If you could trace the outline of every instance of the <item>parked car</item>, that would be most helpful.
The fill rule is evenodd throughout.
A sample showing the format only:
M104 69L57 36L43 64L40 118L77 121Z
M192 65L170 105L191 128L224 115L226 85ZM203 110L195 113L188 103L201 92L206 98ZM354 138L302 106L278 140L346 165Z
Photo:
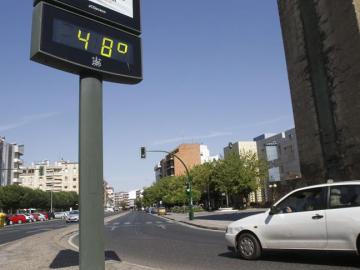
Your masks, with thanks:
M39 211L38 213L42 214L45 218L47 220L49 220L49 213L45 211Z
M35 213L31 214L33 215L36 221L45 221L46 219L46 218L43 214L39 213Z
M54 218L57 219L65 219L65 212L54 212Z
M228 243L230 249L236 251L243 259L258 259L261 255L263 249L270 249L329 250L338 250L355 252L360 256L360 181L347 181L337 183L312 186L295 190L282 198L269 210L263 213L241 219L232 223L227 227L225 237Z
M36 221L36 220L34 216L31 214L22 214L25 215L25 216L27 220L27 222L31 222L29 223L34 222Z
M166 215L167 214L166 209L165 207L159 207L158 210L158 215Z
M79 220L79 211L77 210L72 210L74 211L70 211L69 215L67 216L65 220L66 220L66 223L74 222L78 222Z
M104 207L104 212L107 213L113 213L114 212L114 208L110 207L106 207L105 209Z
M8 223L6 224L10 225L15 224L20 224L28 222L29 218L28 220L25 215L21 214L13 214L15 215L11 215L7 217L7 221Z
M158 208L153 207L149 207L148 212L148 213L152 214L156 214L158 212L157 209Z

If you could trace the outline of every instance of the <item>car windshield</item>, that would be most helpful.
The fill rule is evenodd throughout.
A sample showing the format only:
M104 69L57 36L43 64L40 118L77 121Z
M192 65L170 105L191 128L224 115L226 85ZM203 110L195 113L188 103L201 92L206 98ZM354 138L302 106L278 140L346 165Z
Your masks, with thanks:
M75 211L70 211L70 214L73 215L78 215L79 213L79 211L77 210L73 210Z

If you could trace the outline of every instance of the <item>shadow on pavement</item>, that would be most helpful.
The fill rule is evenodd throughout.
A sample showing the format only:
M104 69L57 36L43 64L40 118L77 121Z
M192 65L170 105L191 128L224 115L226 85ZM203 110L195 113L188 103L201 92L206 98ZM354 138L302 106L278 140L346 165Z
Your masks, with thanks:
M66 250L61 250L50 265L50 269L65 268L65 267L78 266L79 264L79 252L68 249ZM114 251L105 251L105 260L111 260L121 262L121 260L118 256Z
M209 215L205 216L199 216L197 218L195 213L195 219L198 220L210 220L229 221L235 221L249 216L265 212L263 211L260 211L256 212L252 212L234 213Z
M307 264L329 266L355 267L357 268L360 267L360 257L352 253L340 252L311 251L288 251L284 252L278 251L264 251L263 256L257 261L268 262L279 262L295 264ZM233 252L227 252L217 255L231 259L243 260Z

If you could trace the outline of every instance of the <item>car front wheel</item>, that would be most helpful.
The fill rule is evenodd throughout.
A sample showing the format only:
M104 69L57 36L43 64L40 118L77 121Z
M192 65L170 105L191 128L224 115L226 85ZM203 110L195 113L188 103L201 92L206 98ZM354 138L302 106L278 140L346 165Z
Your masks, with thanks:
M260 243L254 235L250 233L244 233L239 236L237 247L239 253L242 258L248 260L253 260L257 259L261 256L261 252L262 252Z

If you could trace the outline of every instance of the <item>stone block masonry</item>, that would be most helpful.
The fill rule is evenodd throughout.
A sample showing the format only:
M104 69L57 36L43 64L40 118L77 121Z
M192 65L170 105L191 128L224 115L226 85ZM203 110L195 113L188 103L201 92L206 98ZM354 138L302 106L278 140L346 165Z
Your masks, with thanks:
M354 179L360 179L360 30L360 0L278 0L279 11L283 36L294 115L301 167L304 184L320 183L330 178L339 181Z

